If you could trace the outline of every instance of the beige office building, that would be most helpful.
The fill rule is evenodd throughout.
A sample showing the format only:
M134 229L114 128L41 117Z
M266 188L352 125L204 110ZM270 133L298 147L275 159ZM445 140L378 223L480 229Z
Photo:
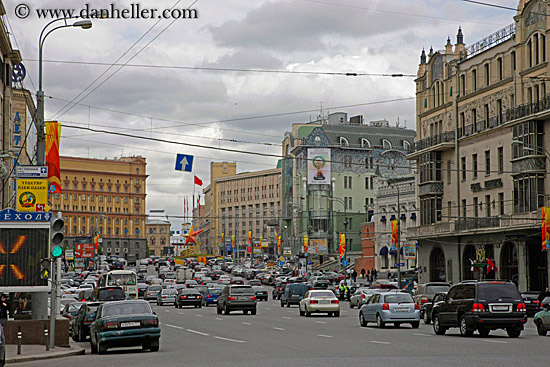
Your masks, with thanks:
M549 206L550 183L546 173L549 156L550 136L545 130L550 131L550 97L547 93L550 68L548 61L550 50L546 38L550 28L550 3L541 0L519 1L518 10L512 24L471 45L465 45L462 30L458 31L455 45L448 39L444 50L422 53L417 80L417 138L414 151L407 158L417 160L419 221L417 227L408 229L408 238L417 239L419 246L420 281L446 281L455 283L465 279L482 278L509 279L517 283L521 291L542 290L548 285L548 252L541 249L541 206ZM472 267L472 261L487 264L489 259L497 266L486 271L484 267Z

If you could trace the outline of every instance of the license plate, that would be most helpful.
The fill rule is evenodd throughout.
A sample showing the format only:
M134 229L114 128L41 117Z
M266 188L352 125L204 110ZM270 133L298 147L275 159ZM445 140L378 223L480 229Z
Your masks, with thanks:
M195 296L190 296L187 298L191 299L195 299L197 297Z
M244 301L249 299L249 298L245 296L241 296L237 298L239 299L238 300Z
M410 310L407 308L395 308L395 311L398 312L407 312Z
M529 304L532 302L530 301L524 301L525 304Z
M320 300L319 303L322 304L328 304L332 301L328 300Z
M142 325L139 323L141 322L125 322L120 324L121 328L128 327L134 327Z
M507 306L492 306L492 310L495 311L508 311L509 309L509 307Z

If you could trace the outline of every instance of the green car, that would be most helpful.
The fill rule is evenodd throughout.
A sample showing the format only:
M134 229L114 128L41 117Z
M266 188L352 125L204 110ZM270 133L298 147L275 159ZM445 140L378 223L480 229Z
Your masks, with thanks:
M159 351L159 341L161 332L158 319L151 309L149 302L142 300L126 300L122 301L107 302L100 305L96 313L96 317L90 328L90 340L92 353L97 353L101 354L107 351L108 348L121 347L142 346L143 349L149 349L153 352Z
M545 336L550 328L550 297L545 297L542 303L543 310L535 314L534 319L535 324L537 328L537 331L540 336Z

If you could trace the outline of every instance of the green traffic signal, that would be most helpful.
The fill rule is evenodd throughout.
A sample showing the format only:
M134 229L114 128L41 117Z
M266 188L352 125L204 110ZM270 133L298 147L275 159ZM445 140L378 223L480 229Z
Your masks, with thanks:
M63 254L63 247L59 246L55 246L52 250L52 257L54 258L58 258L62 256Z

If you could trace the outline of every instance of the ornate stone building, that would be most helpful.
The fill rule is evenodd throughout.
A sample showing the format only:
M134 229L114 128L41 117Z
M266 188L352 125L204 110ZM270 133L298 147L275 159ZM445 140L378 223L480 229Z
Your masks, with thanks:
M548 57L550 50L546 38L550 28L550 3L538 0L520 1L512 24L469 46L465 44L462 29L458 31L455 45L448 39L444 50L422 53L416 81L417 137L414 150L407 158L417 161L419 220L417 227L408 229L408 237L419 241L420 282L442 280L453 282L480 277L514 280L521 290L543 290L548 284L548 253L541 250L540 206L550 206L546 193L550 191L546 171L550 136L544 133L550 126L550 97L547 92L550 68ZM497 266L488 273L482 268L473 271L471 260L476 260L478 255L483 260L491 259Z

